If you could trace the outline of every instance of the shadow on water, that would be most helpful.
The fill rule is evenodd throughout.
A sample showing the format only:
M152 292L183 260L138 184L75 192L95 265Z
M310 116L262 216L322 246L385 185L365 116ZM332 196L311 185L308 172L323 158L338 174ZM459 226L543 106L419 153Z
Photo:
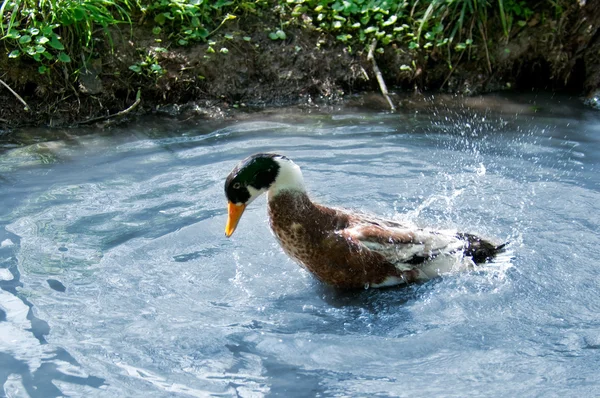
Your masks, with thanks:
M0 369L0 384L5 385L9 376L19 375L25 390L30 397L37 398L63 397L64 395L54 383L56 381L62 381L77 385L84 385L94 388L98 388L105 384L105 379L92 376L84 377L76 376L63 373L53 361L64 361L79 368L79 364L65 350L58 348L55 352L55 356L48 359L32 372L29 364L25 361L21 361L8 354L0 352L0 361L3 365Z
M0 309L0 323L11 321L23 328L17 330L5 328L6 333L0 339L12 339L18 343L28 339L28 335L32 335L37 341L40 348L45 354L42 358L28 357L28 353L36 356L36 352L26 353L20 352L18 348L12 353L7 344L2 344L7 352L0 352L0 385L5 386L10 377L19 377L26 393L32 398L61 397L65 394L53 383L57 381L64 381L72 384L98 388L105 385L105 379L93 376L84 377L66 373L60 367L58 363L66 363L77 369L81 369L81 366L74 357L61 347L49 347L46 337L50 332L49 323L35 316L32 303L19 292L19 288L24 287L20 280L20 274L17 264L17 255L20 241L19 237L2 229L0 233L0 242L12 242L0 248L0 257L7 259L0 263L0 268L9 271L11 277L4 276L0 283L0 289L14 296L11 300L19 301L8 302L5 297L1 303L6 309ZM48 282L55 290L64 292L65 288L58 280L49 279ZM14 318L18 318L25 309L27 322L15 322ZM39 366L34 364L40 360Z
M419 296L430 290L435 281L430 281L425 284L417 284L406 286L394 286L385 288L357 290L338 290L324 284L317 284L316 291L326 304L334 308L362 308L373 313L388 311L394 308L399 308L408 302L419 298Z
M300 366L291 365L280 360L274 355L266 355L257 348L256 344L250 343L239 338L238 340L226 345L226 349L230 351L236 362L233 366L227 369L227 373L232 374L238 374L247 366L246 361L247 355L263 357L263 364L265 371L269 378L269 392L263 396L270 397L313 397L323 390L321 385L322 375L307 371ZM241 383L229 382L229 385L236 390L246 383Z

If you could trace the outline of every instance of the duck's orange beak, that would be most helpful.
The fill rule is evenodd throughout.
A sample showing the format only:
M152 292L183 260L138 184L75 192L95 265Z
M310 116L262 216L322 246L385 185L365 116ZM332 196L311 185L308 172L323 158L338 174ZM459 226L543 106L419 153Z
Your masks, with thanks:
M228 204L228 217L225 232L226 237L230 237L234 232L243 213L246 207L246 204L235 204L229 201Z

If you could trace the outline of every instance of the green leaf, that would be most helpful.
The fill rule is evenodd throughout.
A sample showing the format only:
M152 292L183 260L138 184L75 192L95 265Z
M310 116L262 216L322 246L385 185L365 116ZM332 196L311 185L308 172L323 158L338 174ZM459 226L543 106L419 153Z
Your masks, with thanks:
M130 68L129 69L135 72L136 73L140 73L142 72L142 68L138 65L132 65L128 67Z
M35 39L38 44L45 44L50 40L45 36L41 36Z
M193 27L196 27L200 26L200 21L198 17L194 17L191 19L191 23Z
M57 50L64 50L65 46L61 43L56 35L52 35L52 37L49 43L50 46Z
M22 36L21 35L17 30L11 29L6 36L8 38L13 39L17 39Z
M41 30L44 35L47 36L51 36L53 32L53 30L51 26L43 26Z
M41 45L38 45L34 48L36 48L36 52L38 53L42 53L46 51L46 48L45 47Z
M268 35L271 40L278 40L279 38L276 33L277 32L270 32L272 33L268 33L270 34Z
M41 74L43 74L49 69L45 66L43 65L38 67L38 72Z
M220 52L224 54L226 54L230 51L226 48L224 47L220 49Z
M218 0L212 7L215 9L219 9L225 6L228 6L234 3L230 0Z
M209 35L209 31L208 30L204 28L201 28L197 30L198 34L202 39L206 39Z
M411 69L411 67L407 65L401 65L400 68L401 71L410 71Z
M81 21L85 19L86 15L86 11L85 9L81 7L78 7L73 10L73 17L75 20L76 21Z
M179 39L178 42L179 45L184 46L188 44L188 41L184 39Z
M224 35L225 39L232 40L234 39L232 38L234 38L232 34L226 34Z
M35 47L32 46L28 46L26 49L27 54L31 56L35 56L33 55L37 54Z
M153 34L155 35L159 35L161 33L162 29L160 27L156 26L155 26L152 31Z
M251 37L249 36L245 36L244 35L243 40L248 42L251 41Z
M383 26L385 27L393 24L397 21L397 17L396 15L392 15L389 19L383 22L382 25Z
M155 22L161 25L164 25L166 21L166 18L164 13L162 13L157 15L156 15L154 19Z
M68 63L71 62L71 58L66 54L62 52L57 56L58 60L64 63Z
M19 38L19 43L22 44L26 44L30 42L31 42L32 38L30 35L24 35Z
M10 58L17 58L19 57L21 53L20 50L16 49L16 50L11 51L8 56Z
M156 73L162 73L163 69L159 64L152 64L150 67L151 70Z
M287 36L284 31L280 30L277 30L276 33L277 37L282 40L284 40L288 37Z
M38 35L40 31L40 30L34 27L27 29L27 31L33 36Z

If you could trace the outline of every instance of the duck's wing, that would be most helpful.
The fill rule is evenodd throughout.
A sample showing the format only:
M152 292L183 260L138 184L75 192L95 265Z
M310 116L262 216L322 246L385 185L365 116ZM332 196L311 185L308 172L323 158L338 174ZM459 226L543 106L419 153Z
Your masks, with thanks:
M379 223L366 222L350 226L338 232L346 239L350 240L368 250L378 253L401 270L410 270L429 260L433 259L444 253L451 254L465 249L466 242L458 237L455 233L444 231L434 231L415 228L410 228L383 226Z

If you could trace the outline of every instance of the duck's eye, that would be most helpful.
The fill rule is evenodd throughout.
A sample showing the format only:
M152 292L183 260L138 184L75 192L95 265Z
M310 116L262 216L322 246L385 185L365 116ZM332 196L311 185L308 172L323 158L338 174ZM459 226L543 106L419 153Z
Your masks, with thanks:
M233 184L233 188L235 189L239 189L241 186L242 185L238 182L237 182Z

